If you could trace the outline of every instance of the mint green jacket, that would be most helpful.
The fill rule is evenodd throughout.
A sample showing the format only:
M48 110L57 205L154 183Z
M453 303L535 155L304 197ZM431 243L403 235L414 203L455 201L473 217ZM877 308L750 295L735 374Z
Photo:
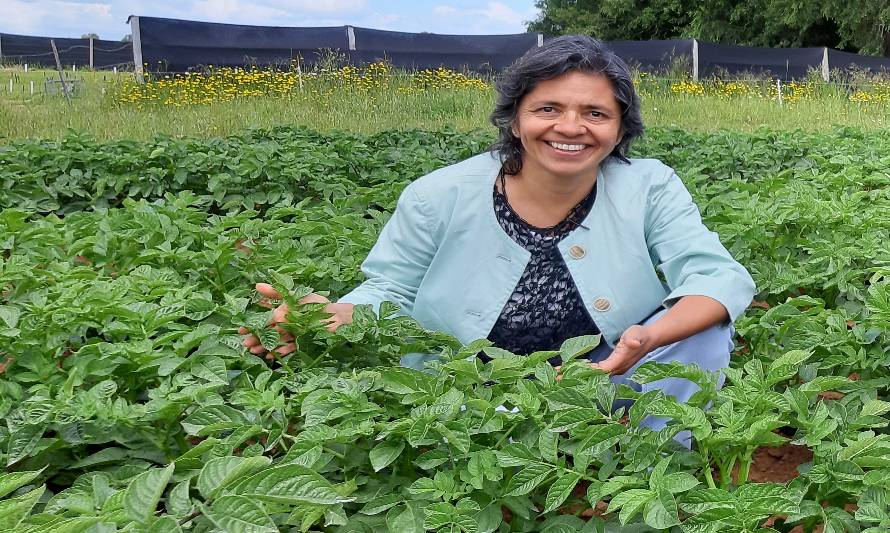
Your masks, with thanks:
M746 269L733 259L716 235L703 225L698 208L674 170L655 159L633 159L630 165L609 158L600 165L595 203L587 218L557 245L590 315L600 329L604 340L612 347L627 328L644 320L661 305L669 306L685 295L705 295L723 303L733 321L751 302L756 287ZM382 301L392 301L426 328L449 332L465 343L487 337L527 265L531 254L507 235L496 220L492 190L501 166L496 154L486 153L422 176L403 190L394 213L361 267L367 280L338 301L372 305L376 311Z

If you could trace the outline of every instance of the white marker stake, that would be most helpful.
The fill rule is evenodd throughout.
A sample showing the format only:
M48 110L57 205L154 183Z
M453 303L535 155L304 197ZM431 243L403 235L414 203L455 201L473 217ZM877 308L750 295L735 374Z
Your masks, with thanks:
M33 95L34 93L34 80L30 81L30 94Z

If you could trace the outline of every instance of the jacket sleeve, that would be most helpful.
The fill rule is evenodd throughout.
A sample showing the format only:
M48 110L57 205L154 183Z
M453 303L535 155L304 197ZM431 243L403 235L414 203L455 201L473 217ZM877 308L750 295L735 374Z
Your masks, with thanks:
M749 306L755 293L755 285L750 275L742 265L733 259L716 234L708 229L702 222L699 211L686 187L674 171L670 170L665 176L652 185L649 191L646 222L646 237L649 253L654 265L663 272L670 292L663 302L667 308L685 295L703 295L715 299L727 309L732 322Z
M411 316L417 291L428 269L437 248L432 231L432 209L418 194L413 186L409 185L402 193L393 214L384 227L377 241L362 264L361 269L367 280L337 301L344 303L370 304L378 315L380 305L384 300L399 304L401 314Z

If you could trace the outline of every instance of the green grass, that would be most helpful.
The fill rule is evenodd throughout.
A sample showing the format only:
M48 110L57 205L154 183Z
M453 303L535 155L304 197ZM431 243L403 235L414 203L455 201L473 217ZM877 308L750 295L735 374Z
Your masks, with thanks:
M29 94L29 82L33 80L37 91L41 94L44 80L58 78L54 71L7 70L0 70L0 143L25 138L59 138L69 128L88 133L100 140L122 138L149 139L159 134L202 137L231 135L247 128L262 128L289 124L306 126L320 131L341 130L363 133L412 128L435 129L450 127L461 131L486 128L494 94L472 90L447 90L416 94L403 94L388 90L365 93L349 90L339 90L329 97L306 95L300 98L247 98L216 104L179 107L150 106L140 111L131 106L116 106L103 91L112 91L115 77L112 73L78 71L75 76L83 81L82 89L69 108L62 95ZM643 95L643 115L646 126L674 126L690 131L736 130L749 131L763 127L780 130L826 131L838 126L851 126L869 130L890 128L890 105L852 103L840 90L821 90L816 99L781 105L764 98L736 98L676 95L661 90ZM9 79L13 79L13 93L8 93ZM118 81L133 74L119 73Z

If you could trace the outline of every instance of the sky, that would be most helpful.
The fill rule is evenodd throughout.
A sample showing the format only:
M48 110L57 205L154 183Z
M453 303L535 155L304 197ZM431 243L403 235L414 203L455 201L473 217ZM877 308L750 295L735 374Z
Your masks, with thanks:
M130 32L126 20L129 15L152 16L213 22L278 26L335 26L350 25L383 30L453 34L500 34L525 32L526 22L534 19L537 13L533 0L318 0L154 0L149 2L132 0L0 0L0 33L78 38L87 33L97 33L100 39L118 40Z

